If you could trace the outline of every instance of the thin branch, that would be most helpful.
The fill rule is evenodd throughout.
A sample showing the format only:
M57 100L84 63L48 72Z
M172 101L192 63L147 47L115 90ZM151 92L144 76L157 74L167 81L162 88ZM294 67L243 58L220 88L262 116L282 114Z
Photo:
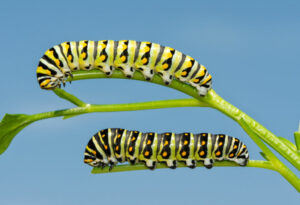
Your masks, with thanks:
M195 99L178 99L176 100L170 100L154 101L137 103L125 104L94 105L86 104L82 107L75 107L75 108L59 110L41 113L29 115L21 114L6 114L0 123L0 154L2 154L8 147L14 137L23 129L30 124L36 121L56 117L61 117L61 115L65 119L83 114L95 112L108 112L127 111L131 111L153 109L171 108L180 107L204 107L208 105L199 101ZM69 97L73 96L65 91L58 94L64 99L69 100L70 102L83 105L83 103L78 103L80 102Z
M75 105L79 107L83 107L86 106L86 103L85 103L73 95L59 88L57 88L52 91L59 97L70 102Z
M300 179L284 164L277 158L275 154L273 154L271 150L264 144L256 133L252 131L245 121L243 120L245 119L241 119L241 125L246 132L251 138L260 148L263 152L266 157L271 163L275 170L279 172L293 187L299 192L300 192Z
M96 167L92 169L92 173L95 174L99 174L117 172L131 171L144 170L150 170L143 163L139 163L139 164L132 165L128 164L118 165L112 168L110 171L108 166L107 166L103 168ZM263 168L273 170L275 170L271 163L267 161L255 160L250 160L247 165L246 167L252 167ZM214 167L242 167L233 162L227 161L217 161L214 163ZM157 163L156 169L164 169L169 167L164 163ZM182 168L187 166L182 162L179 162L177 168ZM197 167L204 167L202 163L197 163Z

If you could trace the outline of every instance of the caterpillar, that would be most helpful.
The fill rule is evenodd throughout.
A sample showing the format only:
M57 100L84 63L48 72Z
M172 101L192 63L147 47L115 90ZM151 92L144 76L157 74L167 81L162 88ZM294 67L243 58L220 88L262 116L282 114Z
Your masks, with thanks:
M42 89L53 89L61 86L61 84L65 85L66 80L70 75L72 78L72 72L78 70L87 70L98 69L102 71L109 77L115 69L121 70L128 79L132 77L135 71L139 70L148 81L152 80L154 74L160 75L166 85L170 84L174 78L191 85L197 89L199 95L204 96L211 89L212 83L212 77L204 66L198 63L195 59L172 48L149 42L141 42L133 40L119 40L121 41L108 40L94 41L86 40L75 42L76 41L65 42L48 49L40 59L37 69L37 79L39 84Z
M178 161L185 162L186 167L194 168L196 167L196 163L200 161L203 162L206 168L212 168L214 161L229 160L243 166L247 165L249 157L248 151L246 145L236 138L222 134L198 133L200 134L186 133L177 134L169 132L158 134L153 132L145 133L118 128L107 128L109 129L104 129L95 134L89 141L85 149L84 158L84 163L94 167L101 167L110 166L110 169L119 162L121 163L127 161L133 164L140 162L144 162L149 169L155 169L157 162L163 162L170 168L175 169Z

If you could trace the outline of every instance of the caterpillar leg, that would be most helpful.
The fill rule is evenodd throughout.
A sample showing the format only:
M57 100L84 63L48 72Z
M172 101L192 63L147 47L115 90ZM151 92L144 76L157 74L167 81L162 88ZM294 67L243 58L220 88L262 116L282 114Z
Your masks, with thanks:
M235 160L234 161L241 166L246 166L248 162L248 159L242 158L238 158Z
M152 170L155 169L156 165L156 161L151 160L147 160L145 163L145 164L148 168Z
M170 85L173 79L173 75L169 74L171 73L166 73L166 71L162 76L163 80L166 85Z
M94 67L100 70L106 74L108 76L109 76L113 73L114 69L114 67L110 65L105 64L101 64Z
M214 166L213 165L214 160L206 158L204 161L204 166L208 169L210 169Z
M151 81L153 78L154 74L154 70L148 67L144 66L140 67L138 67L137 70L138 70L142 73L144 77L147 81Z
M172 169L175 169L177 166L177 161L175 160L170 160L166 161L167 166Z
M134 74L134 68L128 65L121 65L123 66L119 66L116 68L120 69L127 78L132 78Z
M196 166L196 161L192 159L188 159L187 161L186 159L186 166L190 168L195 168Z
M201 96L205 96L207 94L208 90L209 89L202 86L201 86L199 87L198 87L197 91L198 89L198 94Z

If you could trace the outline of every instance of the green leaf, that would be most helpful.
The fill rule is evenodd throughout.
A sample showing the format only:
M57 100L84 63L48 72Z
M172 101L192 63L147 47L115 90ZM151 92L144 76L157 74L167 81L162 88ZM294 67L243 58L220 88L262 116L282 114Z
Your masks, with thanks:
M30 115L20 114L6 114L0 123L0 155L6 150L15 136L23 129L28 125L31 124Z
M269 161L269 160L266 155L265 153L261 152L259 152L262 157L268 161Z

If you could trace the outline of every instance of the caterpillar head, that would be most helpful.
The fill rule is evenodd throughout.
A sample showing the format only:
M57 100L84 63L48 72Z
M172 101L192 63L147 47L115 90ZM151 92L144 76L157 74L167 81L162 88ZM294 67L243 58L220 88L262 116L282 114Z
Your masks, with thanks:
M61 82L62 82L59 78L53 77L48 77L46 78L38 78L38 80L39 84L42 89L50 90L61 86Z
M89 151L87 147L84 154L84 163L85 163L93 167L98 167L103 165L103 164L99 158L97 158L96 154L90 152L90 149Z
M42 89L46 89L48 90L53 89L57 87L60 87L61 83L64 83L65 79L65 78L64 74L56 69L51 65L48 63L43 59L41 59L37 68L37 72L36 70L37 75L37 79L39 84Z
M97 167L102 166L104 165L104 161L100 159L103 159L103 157L97 150L93 141L93 139L91 139L87 145L84 154L84 163L85 163L93 167Z

